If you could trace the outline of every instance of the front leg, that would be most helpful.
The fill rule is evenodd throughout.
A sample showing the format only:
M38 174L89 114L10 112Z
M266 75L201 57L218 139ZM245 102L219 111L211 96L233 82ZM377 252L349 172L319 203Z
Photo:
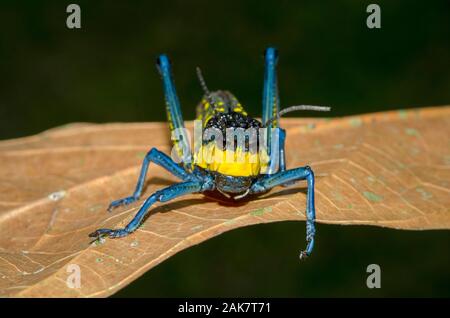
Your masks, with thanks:
M140 173L136 187L134 192L131 196L116 200L111 203L108 208L108 211L111 211L112 209L122 205L126 205L134 202L138 200L142 192L146 176L150 162L155 163L164 168L180 179L185 181L189 180L191 174L186 171L181 167L174 162L171 158L157 149L153 147L146 155L143 161Z
M252 185L250 193L263 193L276 186L301 180L307 180L308 191L307 192L306 221L306 239L307 245L306 249L300 252L300 260L310 255L314 247L315 227L315 215L314 192L314 174L312 169L308 166L282 171L272 175L267 175L263 176Z
M136 230L149 211L150 207L156 202L166 202L175 198L188 194L212 190L214 186L211 178L206 177L202 180L198 179L193 181L178 183L157 191L148 198L146 200L134 218L131 220L127 226L121 229L99 229L88 236L98 238L106 236L112 238L117 238L126 236Z

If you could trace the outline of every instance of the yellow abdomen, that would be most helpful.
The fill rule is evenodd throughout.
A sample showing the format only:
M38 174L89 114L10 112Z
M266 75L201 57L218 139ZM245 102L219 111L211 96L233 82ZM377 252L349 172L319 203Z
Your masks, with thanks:
M236 150L223 150L216 146L214 142L201 146L194 156L194 164L204 169L217 172L225 175L234 176L256 176L266 171L269 159L267 153L263 151L254 153L245 151L241 148L237 148Z

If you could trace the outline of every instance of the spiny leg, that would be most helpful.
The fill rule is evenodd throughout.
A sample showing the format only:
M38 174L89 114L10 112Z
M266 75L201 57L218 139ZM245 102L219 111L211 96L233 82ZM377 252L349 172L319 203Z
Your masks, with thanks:
M314 223L315 221L314 187L314 174L312 169L308 166L282 171L272 175L267 175L262 177L253 184L249 193L262 193L276 186L300 180L307 180L308 189L307 194L306 217L306 239L307 245L306 249L300 252L300 260L310 255L314 247L315 227Z
M269 175L278 171L277 166L279 163L279 151L278 149L279 145L273 145L273 141L278 141L279 123L278 117L279 109L279 99L276 68L278 57L278 53L276 49L272 47L270 47L265 50L264 58L265 62L263 96L262 121L263 125L270 121L267 127L266 143L267 151L270 157L269 168L267 172Z
M279 171L281 171L281 172L286 170L286 166L285 147L286 132L284 129L280 128L279 129Z
M264 84L263 91L263 99L262 120L263 124L270 120L278 115L279 109L279 100L277 79L276 66L278 58L278 53L276 49L272 47L270 47L265 50L264 56L265 62ZM270 127L274 128L278 127L278 120L271 121Z
M278 172L281 172L286 171L286 162L285 147L286 133L285 129L279 128L279 167ZM291 181L280 185L286 187L293 185L296 181Z
M155 163L164 168L180 179L183 180L188 180L191 176L191 174L175 163L170 157L156 149L157 148L152 148L146 155L143 161L140 173L136 187L134 192L132 196L127 197L113 201L108 208L108 212L109 211L116 207L129 204L138 200L142 192L146 176L150 162Z
M136 230L144 218L148 213L151 206L156 202L165 202L180 196L192 193L209 190L207 184L202 180L197 180L195 181L191 181L178 183L157 191L146 199L144 203L136 215L129 223L127 226L121 229L99 229L88 235L91 237L99 238L105 236L112 238L117 238L126 236Z
M179 100L172 75L171 65L168 57L163 54L158 57L157 62L157 68L162 77L165 99L167 116L174 146L176 153L181 160L183 165L187 168L191 167L192 158L191 149L189 143L188 134L185 128Z
M286 171L286 164L285 149L285 145L286 133L284 129L280 128L279 129L279 167L278 172L281 172ZM281 184L281 186L286 187L293 185L297 181L289 181L289 182Z
M266 145L271 147L266 150L269 156L269 164L268 169L263 173L270 175L274 174L278 172L286 171L285 141L286 137L286 131L279 127L272 129L272 133L267 132L266 138L269 137L271 138L270 142L266 142ZM283 184L284 187L290 184Z

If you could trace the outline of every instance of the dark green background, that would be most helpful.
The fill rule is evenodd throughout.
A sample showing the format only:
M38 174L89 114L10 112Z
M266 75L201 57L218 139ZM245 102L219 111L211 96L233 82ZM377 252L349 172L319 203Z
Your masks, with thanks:
M283 106L298 104L332 105L334 116L394 109L449 104L450 97L450 1L376 1L382 8L382 29L371 30L366 27L366 6L371 2L357 1L176 1L1 1L0 9L0 139L19 137L71 122L164 121L165 117L160 79L154 67L155 56L163 52L169 54L173 62L177 87L186 119L193 119L195 106L202 93L195 75L195 66L200 65L211 89L226 88L234 92L252 115L260 112L263 65L262 52L267 45L275 45L280 49L279 76L281 99ZM236 230L180 253L157 267L120 292L116 296L450 296L449 231L408 232L357 226L350 227L319 225L317 246L313 257L301 264L297 259L298 249L303 245L304 223L286 222ZM382 289L369 291L365 285L367 264L378 263L382 269ZM82 30L66 29L66 6L72 2L79 3L82 13Z

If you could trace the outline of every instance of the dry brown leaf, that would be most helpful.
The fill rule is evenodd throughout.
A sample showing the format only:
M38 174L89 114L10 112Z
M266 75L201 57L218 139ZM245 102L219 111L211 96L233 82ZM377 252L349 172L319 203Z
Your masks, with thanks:
M200 194L188 196L157 206L141 228L128 237L114 240L108 239L101 245L89 244L88 233L100 227L122 227L136 213L139 203L107 213L106 209L110 201L132 194L143 156L152 146L164 151L169 151L168 135L165 123L74 124L50 130L35 136L0 142L0 296L99 297L111 295L175 253L232 229L253 224L289 220L304 220L305 201L304 182L289 188L277 188L257 200L238 206L232 206ZM320 119L285 119L282 124L287 128L287 161L289 167L311 164L316 174L317 222L322 223L347 224L364 224L413 230L450 228L450 146L450 106L407 111L400 111L328 120ZM176 180L158 166L151 166L144 196ZM66 285L68 264L78 264L81 270L81 289L71 289ZM304 245L303 225L299 224L298 249ZM317 239L320 248L320 224Z

